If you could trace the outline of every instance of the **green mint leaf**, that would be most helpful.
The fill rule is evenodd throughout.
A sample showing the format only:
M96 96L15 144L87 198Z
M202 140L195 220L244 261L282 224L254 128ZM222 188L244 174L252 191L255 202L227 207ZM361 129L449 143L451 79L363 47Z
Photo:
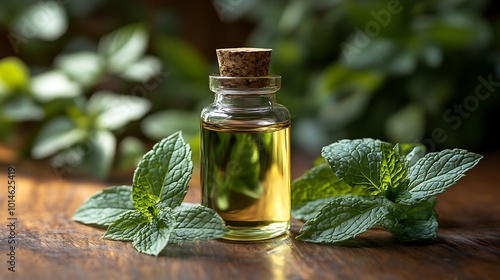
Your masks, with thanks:
M138 230L133 237L133 246L141 253L158 256L160 253L167 245L172 232L176 226L175 215L172 209L167 207L160 209L160 210L157 216L153 217L150 222L147 223Z
M337 197L323 207L315 217L307 221L303 226L297 239L304 241L316 243L331 243L343 241L354 237L370 228L384 218L393 203L382 197L343 196L345 197Z
M291 191L292 208L295 208L311 201L318 199L327 197L351 194L358 194L363 193L358 189L354 189L338 178L327 163L325 163L314 167L306 172L305 174L292 182Z
M191 158L191 151L189 146L182 137L182 133L178 132L162 140L158 143L148 152L143 157L134 173L133 182L133 193L134 206L137 210L148 216L153 216L151 209L156 208L156 204L160 201L170 208L174 208L181 204L187 192L188 184L192 174L193 168L193 164Z
M149 37L145 28L143 25L136 24L132 24L120 28L102 37L98 45L98 54L105 59L108 70L114 73L120 73L143 56L147 48L148 38Z
M429 153L419 160L409 169L408 176L410 181L408 187L400 193L396 201L403 204L414 204L425 200L444 191L449 187L455 184L460 178L464 176L464 173L472 168L481 160L482 156L465 150L457 149L445 150L439 152Z
M233 178L237 178L232 187L230 187L232 191L241 193L252 198L258 199L263 195L263 187L259 179L261 170L266 168L261 165L260 153L259 150L266 146L259 141L251 134L229 134L234 138L236 142L231 149L230 154L229 164L226 170ZM271 133L268 133L263 136L263 142L267 138L271 137Z
M434 208L436 199L432 198L418 204L410 205L396 204L391 210L387 216L382 220L381 225L391 231L398 240L405 242L413 241L430 240L436 238L438 229L438 225L437 214Z
M68 149L73 145L85 140L86 135L87 137L86 131L76 125L69 117L64 116L60 116L51 119L42 126L36 136L32 145L31 156L36 159L44 158L62 150Z
M264 189L259 179L261 169L265 169L266 160L264 155L269 152L261 149L266 146L265 140L269 141L271 134L265 134L261 140L256 139L254 135L226 133L217 134L217 144L208 151L209 154L217 155L212 160L216 169L213 175L217 185L217 197L216 204L218 209L226 211L239 210L243 206L238 204L229 204L229 197L236 195L242 194L251 198L256 199L261 197Z
M135 209L134 210L130 210L124 213L113 222L108 228L106 232L103 236L103 238L117 240L121 240L132 241L136 233L146 226L150 219Z
M294 218L306 221L316 216L321 209L322 208L328 203L334 199L336 197L330 196L332 197L319 198L315 200L309 201L306 203L296 207L292 207L291 213Z
M291 192L292 208L292 215L298 219L307 220L315 216L320 209L335 196L352 195L363 195L367 194L360 187L355 188L351 187L337 177L327 163L323 163L316 166L309 170L302 176L292 182Z
M381 141L372 139L357 139L355 140L341 140L323 148L321 154L328 162L337 177L353 187L359 187L374 195L384 191L380 183L380 167L382 156L381 145Z
M72 218L73 220L84 224L88 224L100 226L108 226L114 222L120 215L134 208L132 201L132 187L128 186L115 186L104 189L93 195L76 210Z
M390 144L383 142L381 144L382 155L380 167L380 188L387 192L387 197L392 200L394 200L393 196L399 189L403 188L408 184L408 180L406 174L407 168L404 164L400 159L399 150L400 149L399 145L395 145L394 147Z
M88 149L92 151L90 154L81 153L81 162L78 166L78 169L89 174L91 174L98 179L104 180L108 175L112 167L115 155L116 147L116 139L114 134L110 131L102 129L89 134L87 139L88 143ZM72 151L69 149L64 151L64 155L66 156Z
M221 238L228 230L220 216L213 210L198 204L182 203L180 206L174 209L176 218L177 224L170 237L170 243L179 243L189 241L213 239Z
M92 94L87 103L86 107L88 114L95 116L96 126L103 129L110 130L116 130L122 128L132 121L141 119L151 108L151 103L148 99L131 95L125 95L107 91L99 91Z
M14 56L9 56L4 58L0 59L0 87L1 85L0 95L4 92L8 94L24 90L29 85L30 75L28 66L20 59Z
M399 153L402 157L408 166L411 166L415 164L420 158L424 157L427 152L427 150L425 146L420 144L399 144L400 149Z

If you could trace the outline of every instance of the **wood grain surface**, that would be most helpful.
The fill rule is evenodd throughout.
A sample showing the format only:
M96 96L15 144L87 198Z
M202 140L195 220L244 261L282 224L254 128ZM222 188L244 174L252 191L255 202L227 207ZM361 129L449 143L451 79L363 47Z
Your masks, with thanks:
M222 241L205 241L168 246L158 258L137 253L130 243L104 240L100 237L105 231L71 221L72 213L92 194L111 185L83 177L59 178L47 164L28 162L17 164L16 223L16 272L8 272L9 234L7 218L7 160L2 160L0 167L0 226L0 279L130 279L343 279L500 279L500 153L489 154L472 170L453 187L438 197L437 208L440 226L437 240L429 243L407 244L398 243L389 233L380 228L372 229L343 246L328 246L305 243L294 240L301 223L295 220L288 236L265 242L241 243ZM199 202L200 194L198 185L194 179L186 201Z

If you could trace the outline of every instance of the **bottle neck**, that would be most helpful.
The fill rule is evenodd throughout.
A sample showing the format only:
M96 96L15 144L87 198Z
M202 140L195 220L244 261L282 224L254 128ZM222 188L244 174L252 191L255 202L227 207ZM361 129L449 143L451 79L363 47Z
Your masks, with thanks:
M210 75L210 88L215 94L215 98L214 105L222 109L226 108L233 110L264 110L269 109L275 106L276 102L275 96L281 85L281 77L276 75L265 76L261 77L225 77L214 75Z
M275 105L276 101L276 92L266 92L259 94L252 92L251 94L245 93L227 93L215 92L215 96L214 105L221 108L225 108L235 110L263 110L271 108Z

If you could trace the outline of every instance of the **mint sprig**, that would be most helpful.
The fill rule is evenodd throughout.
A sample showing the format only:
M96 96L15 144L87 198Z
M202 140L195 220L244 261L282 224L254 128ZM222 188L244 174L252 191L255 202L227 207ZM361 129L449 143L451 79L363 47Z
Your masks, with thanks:
M157 256L170 243L177 243L197 240L216 239L222 237L227 231L224 222L216 212L201 205L182 202L188 190L188 184L192 175L193 167L190 146L184 141L180 131L160 141L147 153L143 157L134 173L133 180L133 186L117 186L107 188L91 197L77 209L73 216L73 220L86 224L108 228L103 238L115 240L132 241L134 246L139 252Z
M436 237L438 228L437 214L435 210L435 195L440 194L453 185L481 160L483 156L460 149L445 150L426 154L424 146L409 144L393 144L373 139L340 140L323 148L322 153L330 168L326 169L326 164L315 166L303 176L292 183L292 213L295 218L306 220L297 239L316 243L332 243L339 242L352 238L377 224L390 230L398 240L407 241L428 240Z

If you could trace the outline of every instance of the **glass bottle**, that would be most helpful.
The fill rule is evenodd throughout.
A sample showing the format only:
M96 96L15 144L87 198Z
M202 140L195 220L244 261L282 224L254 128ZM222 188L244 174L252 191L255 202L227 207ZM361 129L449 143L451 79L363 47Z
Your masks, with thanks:
M287 233L290 223L290 115L287 109L276 102L276 92L280 89L281 77L274 75L259 77L230 77L210 75L210 88L215 94L214 102L202 110L201 117L201 168L202 204L216 211L224 220L230 232L222 238L232 240L260 240L272 238Z

